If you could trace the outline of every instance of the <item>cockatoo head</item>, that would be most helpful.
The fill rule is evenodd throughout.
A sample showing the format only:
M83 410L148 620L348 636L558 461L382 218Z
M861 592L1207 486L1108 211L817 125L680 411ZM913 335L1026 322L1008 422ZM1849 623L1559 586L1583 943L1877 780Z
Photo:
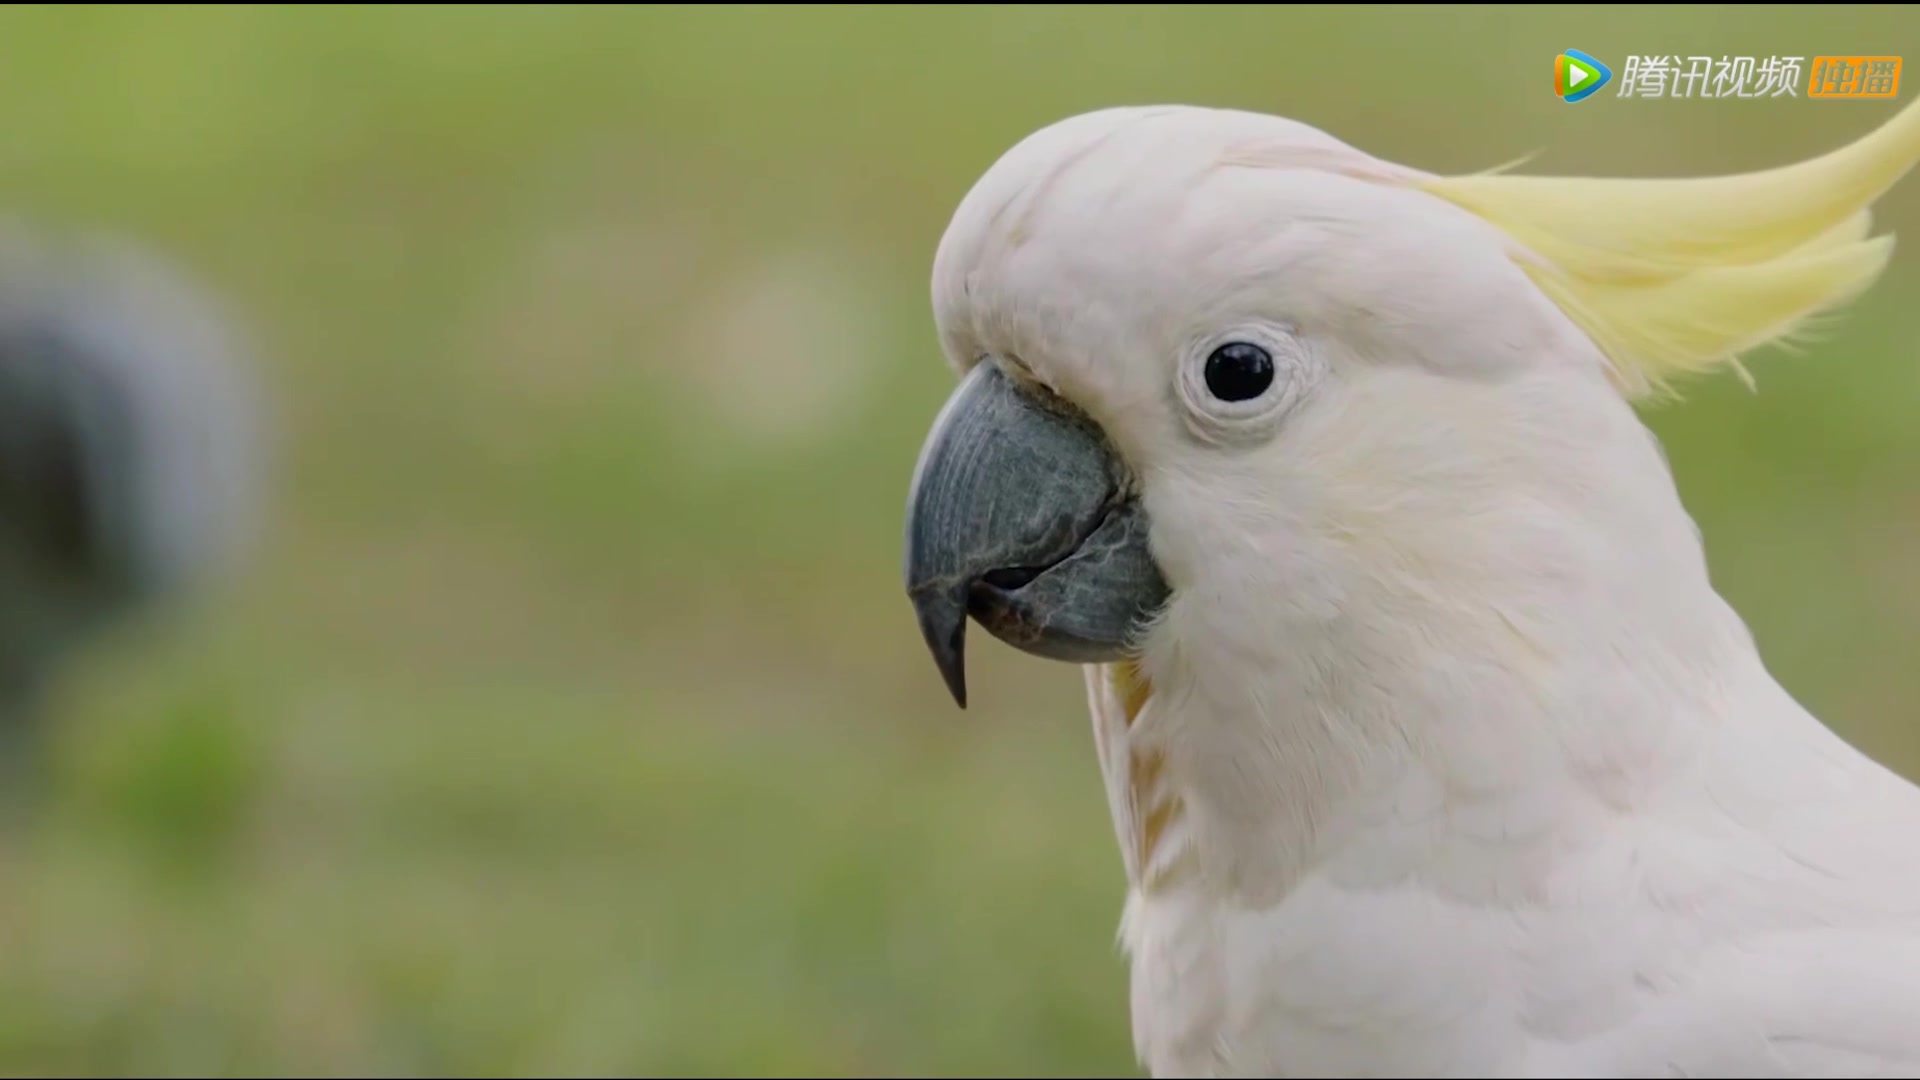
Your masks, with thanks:
M1872 282L1890 254L1889 240L1868 237L1867 206L1920 156L1920 112L1913 106L1853 146L1785 169L1701 180L1589 180L1486 174L1446 178L1382 161L1295 121L1228 109L1110 108L1061 121L1026 138L996 162L959 205L935 257L932 298L941 346L962 380L927 437L910 494L905 578L926 639L957 701L965 705L962 642L968 616L1014 647L1059 660L1100 663L1156 649L1196 665L1272 663L1277 649L1291 650L1305 677L1335 678L1310 653L1352 646L1374 623L1373 648L1423 633L1483 632L1520 651L1555 647L1532 623L1592 606L1593 624L1668 604L1706 581L1699 548L1655 442L1633 413L1632 402L1786 336Z

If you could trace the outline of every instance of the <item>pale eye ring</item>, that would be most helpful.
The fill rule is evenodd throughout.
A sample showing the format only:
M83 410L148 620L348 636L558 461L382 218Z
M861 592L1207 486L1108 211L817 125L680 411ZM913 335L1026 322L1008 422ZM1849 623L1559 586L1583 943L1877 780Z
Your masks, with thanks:
M1219 329L1189 340L1184 350L1176 388L1188 429L1202 441L1222 445L1259 443L1272 436L1280 421L1324 373L1320 352L1290 325L1256 320Z

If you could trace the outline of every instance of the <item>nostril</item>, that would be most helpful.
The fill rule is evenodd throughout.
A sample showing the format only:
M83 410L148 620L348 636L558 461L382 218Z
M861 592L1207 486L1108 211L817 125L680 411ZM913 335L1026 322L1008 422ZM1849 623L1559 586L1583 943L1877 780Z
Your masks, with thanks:
M1007 592L1017 591L1034 581L1047 568L1041 567L1012 567L996 569L982 576L981 582L993 588Z

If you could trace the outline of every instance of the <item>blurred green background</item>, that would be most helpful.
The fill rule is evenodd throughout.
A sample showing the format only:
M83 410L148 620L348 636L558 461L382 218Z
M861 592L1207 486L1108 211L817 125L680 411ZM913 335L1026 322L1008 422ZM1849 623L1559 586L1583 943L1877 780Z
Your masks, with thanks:
M950 386L929 322L929 261L953 206L997 155L1038 125L1103 105L1174 101L1276 110L1390 158L1439 170L1481 169L1536 151L1531 170L1685 174L1769 166L1836 147L1893 115L1890 101L1554 99L1551 56L1575 46L1620 67L1630 54L1901 54L1920 41L1914 8L1511 8L16 8L0 13L0 168L6 209L128 232L179 257L242 307L280 414L280 489L269 544L243 582L188 619L103 644L61 684L47 812L0 852L0 1073L1133 1075L1117 926L1123 885L1076 674L973 636L971 709L955 711L919 641L899 583L901 510L918 440ZM1906 246L1881 284L1807 354L1757 357L1758 395L1727 378L1654 415L1723 586L1789 688L1838 729L1902 771L1920 775L1920 597L1920 249ZM1881 204L1881 227L1920 236L1920 177Z

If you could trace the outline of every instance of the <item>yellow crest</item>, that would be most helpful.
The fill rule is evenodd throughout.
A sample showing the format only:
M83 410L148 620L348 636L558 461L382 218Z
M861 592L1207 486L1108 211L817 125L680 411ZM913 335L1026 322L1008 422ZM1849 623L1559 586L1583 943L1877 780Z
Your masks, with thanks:
M1878 278L1892 252L1892 236L1870 237L1870 206L1920 159L1920 100L1915 100L1879 128L1845 147L1797 164L1745 174L1690 179L1617 179L1541 177L1500 173L1416 180L1415 186L1478 215L1513 238L1526 273L1605 352L1622 392L1635 397L1667 389L1676 378L1729 365L1741 373L1739 354L1767 343L1786 341L1814 317L1852 300Z

